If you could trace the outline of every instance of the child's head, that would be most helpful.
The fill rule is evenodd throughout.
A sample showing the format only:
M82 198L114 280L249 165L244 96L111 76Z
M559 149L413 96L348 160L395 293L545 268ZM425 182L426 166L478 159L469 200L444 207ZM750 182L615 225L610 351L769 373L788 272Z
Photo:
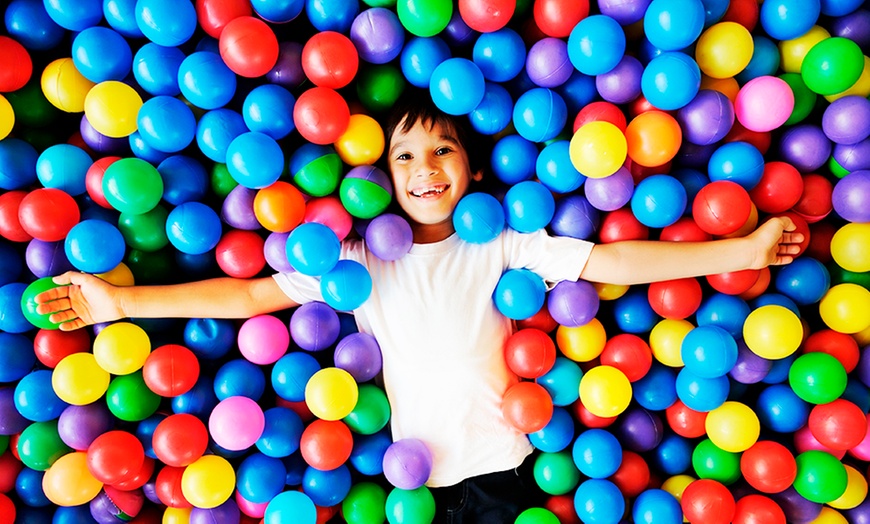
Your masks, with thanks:
M387 150L386 161L394 186L396 201L409 218L415 231L415 240L444 238L453 232L452 214L455 207L468 190L472 182L482 180L485 154L479 143L479 136L472 130L467 118L448 115L438 109L431 100L428 93L413 93L397 103L385 125Z

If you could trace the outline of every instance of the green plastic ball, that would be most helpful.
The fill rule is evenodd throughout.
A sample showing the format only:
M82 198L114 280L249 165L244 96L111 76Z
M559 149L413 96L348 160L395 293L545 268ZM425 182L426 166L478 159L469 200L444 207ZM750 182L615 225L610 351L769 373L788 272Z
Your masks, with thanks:
M385 427L390 417L391 412L389 402L383 390L374 384L363 384L358 387L358 400L352 411L343 419L350 429L356 433L364 435L370 435L376 433Z
M395 488L388 494L385 505L387 520L390 524L431 524L435 515L435 504L434 497L426 486L422 486L413 490L407 490Z
M580 472L573 460L572 453L566 450L554 453L542 453L536 458L534 466L534 478L539 487L546 493L553 495L561 495L571 492L580 482Z
M341 508L342 514L347 524L382 524L386 519L385 509L387 496L385 490L380 486L371 482L361 482L352 486L342 503Z
M794 95L794 107L791 114L783 125L792 125L803 121L812 111L815 106L818 96L806 86L800 74L796 73L784 73L778 77L786 82L791 89Z
M789 370L788 379L789 385L797 396L803 400L812 404L823 404L831 402L841 396L845 390L848 377L843 365L832 355L822 352L812 352L801 355L793 362Z
M28 285L22 294L21 301L21 307L24 317L33 325L41 329L54 330L58 329L59 325L49 320L49 314L41 314L36 312L37 304L35 300L35 296L43 292L60 286L53 282L51 277L44 277L36 280Z
M713 479L725 485L734 484L740 477L740 454L726 451L718 447L709 439L705 439L697 444L692 454L692 463L696 476L700 479Z
M379 168L372 166L358 166L349 171L343 179L339 188L339 198L345 209L354 217L364 219L374 218L385 211L390 203L392 197L391 190L391 183L388 176Z
M22 431L17 445L20 458L24 465L36 471L46 471L57 459L73 450L59 437L57 420L34 422Z
M165 248L154 252L149 252L133 249L129 250L126 260L126 264L134 276L135 282L143 284L151 284L164 283L177 269L170 249Z
M219 198L223 199L239 184L231 175L226 165L222 163L215 163L210 174L210 182L212 190Z
M40 79L31 81L19 90L4 94L12 107L15 115L16 123L21 126L34 127L45 127L57 119L61 112L48 101L41 88Z
M313 158L292 173L292 181L303 192L314 197L321 197L331 194L338 187L343 169L343 163L336 151L332 150L332 152Z
M450 21L453 14L453 2L442 0L398 0L396 5L399 21L411 34L421 37L428 37L435 36L446 28Z
M851 172L844 168L836 161L836 160L832 155L828 161L828 167L832 174L838 178L843 178Z
M126 243L130 248L150 252L154 252L168 245L169 240L166 233L166 221L169 213L164 207L158 204L155 208L145 213L137 214L121 213L118 220L118 227L124 238Z
M102 180L102 189L107 202L115 209L122 213L135 214L141 214L151 210L159 203L162 197L164 188L162 178L156 167L142 159L132 157L118 160L107 167Z
M520 514L515 521L515 524L561 524L557 516L549 510L542 508L530 508L520 513Z
M851 283L859 285L867 289L870 289L870 272L854 272L844 269L834 262L833 261L826 266L830 274L832 286L844 283Z
M111 413L120 420L131 422L140 422L155 413L161 402L161 397L149 389L146 385L141 370L130 374L115 377L111 382L106 393L106 402Z
M10 440L8 435L0 435L0 455L2 455L8 448L9 440Z
M356 88L359 100L366 108L373 112L383 112L392 107L405 89L406 83L404 76L398 68L389 64L376 65L362 69L357 76Z
M801 65L801 76L808 88L818 94L825 96L841 93L849 88L859 79L864 67L864 57L860 46L850 39L841 37L831 37L820 41L808 51Z
M840 497L846 490L848 481L848 475L844 466L836 457L824 451L818 450L808 450L796 456L797 472L793 485L794 489L802 496L808 500L823 504L833 501Z

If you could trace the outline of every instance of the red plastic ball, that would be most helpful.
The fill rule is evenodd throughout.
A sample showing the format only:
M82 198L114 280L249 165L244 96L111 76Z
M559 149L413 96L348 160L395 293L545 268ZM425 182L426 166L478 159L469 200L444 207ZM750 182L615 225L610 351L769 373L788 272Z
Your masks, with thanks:
M348 37L341 33L333 31L323 31L312 36L305 44L302 51L301 62L303 70L307 78L316 86L332 89L339 89L348 85L355 77L359 68L359 55L353 43Z
M33 71L33 64L30 55L23 45L17 41L7 36L0 36L0 93L4 93L16 91L25 86L30 79Z
M738 294L737 296L748 301L756 298L766 292L771 280L771 272L768 266L759 270L758 278L754 284L750 288L743 292Z
M616 472L609 478L620 490L627 497L632 498L649 488L650 484L651 475L649 467L645 460L639 454L629 450L623 450L622 462Z
M38 360L47 367L53 369L62 359L71 354L90 351L92 344L89 334L86 330L65 331L40 329L34 337L34 351Z
M321 87L315 87L307 90L298 97L294 107L293 116L296 127L302 137L312 143L323 145L334 143L348 128L350 116L350 111L347 103L341 95L332 89Z
M646 375L652 365L652 352L648 343L642 338L636 335L628 333L620 333L607 340L600 356L600 364L617 368L624 373L630 382L634 382Z
M504 27L510 20L514 13L516 6L516 0L459 0L458 5L460 15L463 21L473 30L486 33L496 31Z
M689 484L685 489L680 500L684 516L690 524L729 524L735 512L735 500L729 489L721 483L712 479L698 479Z
M0 514L4 520L0 520L4 524L12 524L16 518L16 509L15 505L9 497L4 494L0 493Z
M838 229L835 225L828 221L823 220L809 225L810 237L810 241L806 248L805 254L810 257L814 258L820 262L826 264L832 261L832 257L830 247L832 238Z
M0 456L0 493L8 493L15 490L16 480L18 475L24 467L23 463L13 454L11 450L15 449L10 438L10 449Z
M762 495L752 494L740 498L736 503L734 516L731 524L786 524L786 520L784 512L776 502L770 498Z
M820 221L828 215L833 209L832 197L833 187L832 182L822 175L810 173L803 176L803 191L797 203L791 209L802 217L810 224Z
M95 478L105 484L113 484L127 480L139 473L145 458L143 445L136 436L126 431L112 430L98 436L89 446L87 452L87 468Z
M184 467L198 460L205 452L208 446L209 438L208 430L203 422L195 416L190 414L181 413L171 415L162 420L156 427L152 436L152 444L154 452L158 459L168 466Z
M671 319L684 319L695 313L700 306L703 296L701 285L696 278L684 278L680 279L650 283L648 290L648 299L651 307L660 317Z
M27 192L23 191L9 191L0 195L0 236L12 242L27 242L33 238L21 225L18 216L21 202L27 196Z
M319 470L331 470L337 468L346 462L350 456L353 446L353 440L351 432L347 425L341 421L329 421L317 419L309 424L302 433L300 441L300 451L305 463Z
M582 522L576 512L574 502L573 495L568 494L558 495L550 496L545 503L544 507L556 516L560 524L581 524Z
M152 478L156 465L156 461L150 457L146 456L140 469L137 473L120 482L115 483L113 486L119 489L129 491L136 490L144 486Z
M575 417L579 420L584 427L591 428L605 428L610 426L617 420L618 416L610 417L600 417L593 414L578 400L573 404Z
M819 443L828 448L839 451L848 450L860 444L866 435L867 427L867 415L854 403L844 399L837 399L829 403L815 405L810 412L808 422L809 429L813 436Z
M170 466L164 466L157 474L155 481L155 493L161 503L166 506L174 508L191 508L192 504L187 500L183 494L181 484L183 474L186 468Z
M605 101L597 101L588 104L581 109L577 114L573 123L573 132L576 132L579 128L588 123L595 121L601 121L608 122L614 125L624 133L627 126L627 121L624 113L619 107L612 103Z
M230 230L223 235L216 246L215 255L217 263L221 270L230 277L241 278L250 278L256 276L265 266L266 262L264 252L265 241L256 231L240 230Z
M575 25L589 15L590 9L588 0L535 0L533 7L533 17L536 24L545 35L560 38L569 36Z
M63 240L72 227L80 221L80 211L74 198L60 189L48 188L39 188L28 193L21 201L18 212L18 218L22 228L32 237L47 242Z
M601 243L608 243L626 240L645 240L649 238L649 228L636 219L630 208L626 207L608 213L602 218L599 231L599 239Z
M107 209L113 209L110 203L106 200L102 186L103 177L108 167L122 157L112 156L98 159L88 169L86 173L85 180L86 191L93 201L100 206Z
M518 329L533 328L538 329L546 333L551 333L558 327L558 323L551 315L545 302L539 311L530 317L516 322Z
M167 344L154 349L148 356L142 368L143 380L148 388L153 392L163 397L174 397L186 393L195 385L200 373L200 366L197 357L189 348L176 344Z
M739 121L735 120L730 130L723 139L723 142L730 142L741 141L749 143L757 148L763 155L767 153L772 141L772 137L770 132L759 132L746 129Z
M687 438L695 438L700 437L706 434L705 422L707 416L707 412L699 412L687 407L681 400L678 400L666 409L666 418L671 429L678 435Z
M279 46L277 38L271 28L261 19L250 16L242 16L234 19L225 25L219 36L219 48L220 54L227 67L235 73L243 77L254 78L262 76L269 72L277 62L279 51Z
M554 365L556 357L556 349L555 344L551 337L541 330L530 328L519 330L509 337L505 343L504 349L505 359L511 371L523 378L533 379L541 376L548 372Z
M728 180L718 180L705 185L699 191L693 200L692 211L693 218L701 229L713 235L726 235L734 232L741 228L749 219L752 209L752 204L749 194L743 187L736 183Z
M797 468L794 456L788 448L778 442L766 440L759 440L741 455L740 464L741 473L746 481L755 489L764 493L779 493L791 486L797 474Z
M725 13L719 22L731 21L735 22L745 27L748 31L752 32L758 23L759 13L759 3L755 0L731 0Z
M804 342L801 348L803 353L816 352L823 352L835 357L843 366L847 373L851 373L855 368L859 361L861 351L856 340L852 336L829 329L821 329L810 334Z
M196 0L195 4L195 8L199 25L208 35L214 38L219 38L225 26L231 21L240 17L252 15L252 7L250 1L246 0Z
M533 433L542 429L551 420L554 408L551 397L544 387L534 382L519 382L508 388L504 395L502 405L502 412L508 423L523 433Z
M765 162L762 176L758 184L749 191L749 195L759 211L767 213L778 213L786 211L799 202L804 189L804 180L799 171L793 165L780 161Z
M661 229L659 240L664 241L683 241L692 242L707 241L712 239L711 235L700 228L694 220L690 217L682 217L674 223Z
M785 211L787 212L777 214L777 216L790 218L795 225L795 232L803 235L804 240L798 244L799 250L795 257L799 256L805 252L811 241L811 232L808 221L801 215L793 211Z
M760 270L754 269L747 269L736 271L710 275L705 277L710 286L722 293L730 295L739 295L749 290L759 279Z
M336 235L339 240L343 240L351 232L353 225L353 218L343 205L339 197L332 195L324 197L314 198L305 203L303 199L304 211L304 215L302 219L303 223L315 222L325 225L331 229Z

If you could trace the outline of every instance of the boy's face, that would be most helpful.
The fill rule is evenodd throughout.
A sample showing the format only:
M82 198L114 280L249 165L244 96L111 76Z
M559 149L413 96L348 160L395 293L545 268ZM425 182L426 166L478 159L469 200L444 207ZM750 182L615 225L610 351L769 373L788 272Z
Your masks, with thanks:
M416 242L441 240L453 233L452 213L460 199L465 195L471 181L481 179L482 172L471 172L467 153L460 144L453 130L436 123L431 128L418 121L406 132L402 131L403 120L393 134L390 142L388 163L393 182L397 202L411 220Z

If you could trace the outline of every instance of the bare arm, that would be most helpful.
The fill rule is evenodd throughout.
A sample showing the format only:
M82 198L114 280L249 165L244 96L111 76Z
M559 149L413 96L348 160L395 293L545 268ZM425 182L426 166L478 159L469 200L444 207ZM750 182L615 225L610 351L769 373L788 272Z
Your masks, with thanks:
M586 266L580 276L587 281L626 285L646 283L736 271L746 269L758 269L771 265L789 264L800 250L798 245L803 239L803 234L793 233L795 226L789 218L772 218L746 237L696 242L628 241L597 245L593 249Z
M288 298L271 277L253 279L219 278L173 285L117 287L97 277L85 273L68 272L54 278L55 283L63 285L40 294L34 299L40 304L37 311L42 314L51 313L50 321L60 323L60 329L66 331L97 323L128 317L151 318L244 318L297 306L295 302Z

